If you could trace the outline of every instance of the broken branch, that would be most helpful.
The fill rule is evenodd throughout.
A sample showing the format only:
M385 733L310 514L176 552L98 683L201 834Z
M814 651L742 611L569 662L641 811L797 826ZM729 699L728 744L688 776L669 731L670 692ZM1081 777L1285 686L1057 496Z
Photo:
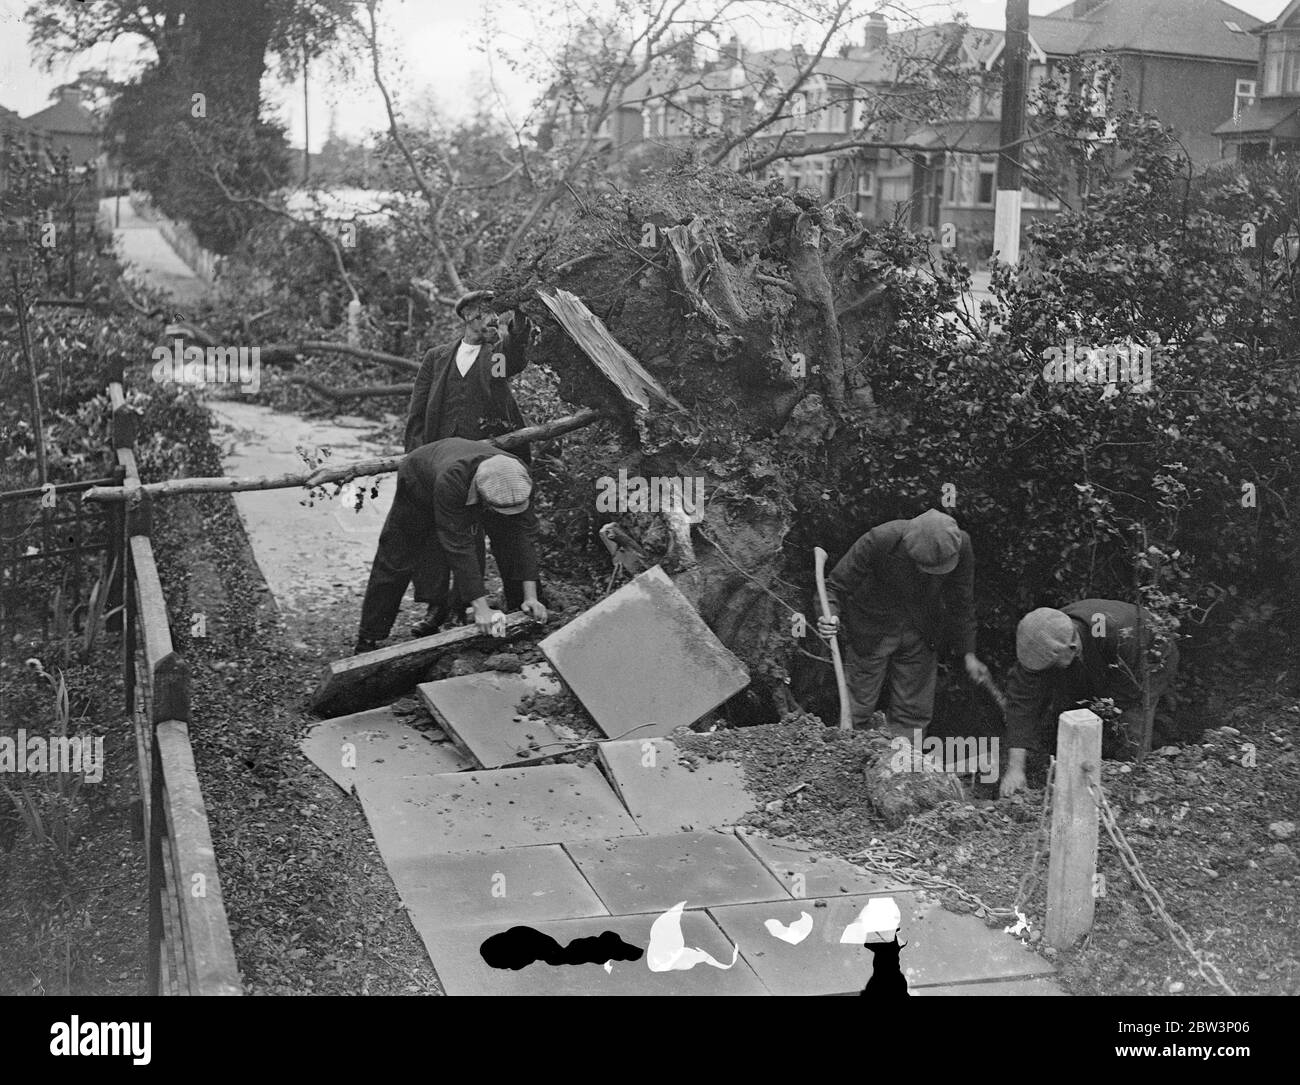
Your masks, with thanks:
M369 477L396 471L406 458L404 454L361 461L330 468L273 476L239 477L202 477L174 479L140 486L132 492L140 495L167 496L189 493L225 493L303 487L308 488L334 483L344 483L359 477ZM609 411L588 409L553 421L521 429L488 440L508 452L527 444L551 439L611 416ZM127 500L124 487L92 487L83 494L83 501L113 502Z

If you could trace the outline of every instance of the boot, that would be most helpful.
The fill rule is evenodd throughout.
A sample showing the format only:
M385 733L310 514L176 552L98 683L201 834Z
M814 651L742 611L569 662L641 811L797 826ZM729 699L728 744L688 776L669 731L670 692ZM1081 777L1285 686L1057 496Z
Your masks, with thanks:
M417 638L437 634L450 615L450 606L430 604L425 617L411 627L411 635Z

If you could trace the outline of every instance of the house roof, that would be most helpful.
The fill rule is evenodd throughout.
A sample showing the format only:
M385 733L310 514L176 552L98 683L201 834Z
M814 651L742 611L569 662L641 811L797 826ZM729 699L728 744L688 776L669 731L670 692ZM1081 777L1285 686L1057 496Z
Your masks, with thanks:
M1274 136L1282 138L1300 138L1300 99L1261 99L1243 110L1239 119L1226 121L1214 130L1215 135L1225 138L1256 136Z
M38 127L52 133L63 134L96 134L99 130L99 124L94 115L83 105L67 97L63 97L48 107L24 119L25 123L32 127Z
M1105 49L1205 57L1255 63L1258 58L1258 41L1248 33L1234 33L1225 23L1233 22L1248 32L1262 24L1260 20L1221 0L1104 0L1081 20L1073 20L1091 25L1089 33L1074 44L1074 53L1089 52ZM1031 18L1031 34L1035 35L1035 22L1069 20L1073 5L1067 5L1038 20ZM1052 52L1040 39L1039 44L1048 52Z
M983 119L979 120L955 120L925 126L914 133L907 141L919 148L938 147L957 149L959 153L989 153L997 150L1001 144L1000 120Z
M1293 27L1300 26L1300 0L1291 0L1287 7L1283 9L1275 19L1261 24L1255 28L1256 32L1283 28L1288 26Z

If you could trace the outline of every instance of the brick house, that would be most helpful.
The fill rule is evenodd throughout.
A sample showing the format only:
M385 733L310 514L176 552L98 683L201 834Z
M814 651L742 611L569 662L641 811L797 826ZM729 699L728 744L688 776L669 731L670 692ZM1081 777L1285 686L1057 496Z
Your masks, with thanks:
M1225 158L1242 161L1249 161L1281 152L1300 150L1300 0L1292 0L1275 20L1255 27L1249 31L1258 41L1258 66L1250 79L1240 79L1232 113L1215 129Z
M1116 67L1116 77L1109 87L1098 87L1110 101L1152 114L1174 129L1194 169L1202 170L1220 158L1216 129L1226 112L1242 110L1254 95L1258 46L1251 34L1260 22L1221 0L1076 0L1046 16L1031 16L1029 28L1029 92L1047 79L1061 78L1066 60L1108 58ZM997 148L1000 144L1000 75L1005 36L1001 31L980 31L974 61L991 75L985 93L973 95L967 115L913 132L910 140L922 150L927 144L945 149L915 156L913 228L938 230L949 222L979 255L987 255L993 227ZM1047 185L1022 189L1024 224L1057 211L1061 203ZM1028 143L1026 156L1032 167L1034 143Z

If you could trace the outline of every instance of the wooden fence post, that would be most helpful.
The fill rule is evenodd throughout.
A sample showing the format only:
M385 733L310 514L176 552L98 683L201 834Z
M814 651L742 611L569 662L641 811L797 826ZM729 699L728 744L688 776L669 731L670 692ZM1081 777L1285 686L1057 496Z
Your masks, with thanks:
M1096 713L1081 708L1060 714L1059 723L1047 890L1045 939L1050 946L1064 950L1092 928L1095 906L1094 885L1098 839L1099 808L1088 784L1100 788L1102 725Z
M149 906L149 953L147 979L149 996L161 994L164 947L163 917L165 885L164 880L164 840L168 832L164 772L157 735L157 725L170 720L190 722L190 673L188 664L172 652L157 662L151 678L150 754L150 787L147 877Z

